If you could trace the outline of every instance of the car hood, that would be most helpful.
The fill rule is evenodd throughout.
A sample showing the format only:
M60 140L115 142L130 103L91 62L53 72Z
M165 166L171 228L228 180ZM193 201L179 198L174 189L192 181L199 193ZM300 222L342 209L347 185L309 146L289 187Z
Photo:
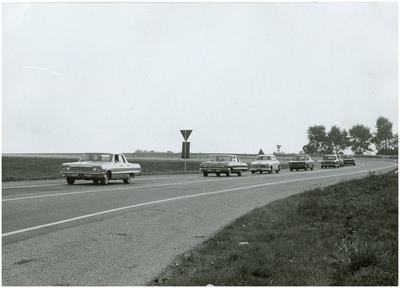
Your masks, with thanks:
M221 162L209 161L205 161L207 162L203 162L199 165L203 165L211 167L216 166L225 166L229 164L229 162Z
M91 161L78 161L80 162L75 162L63 163L62 165L79 166L100 166L104 164L105 164L105 162Z

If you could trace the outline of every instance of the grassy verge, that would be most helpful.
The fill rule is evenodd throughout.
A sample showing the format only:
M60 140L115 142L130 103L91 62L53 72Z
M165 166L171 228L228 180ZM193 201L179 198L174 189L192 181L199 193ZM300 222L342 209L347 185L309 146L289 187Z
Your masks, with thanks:
M16 156L2 156L2 181L5 182L13 181L36 180L63 179L59 169L62 163L78 161L79 157L75 158L71 157L54 157ZM151 158L145 159L129 158L126 159L131 163L139 163L142 168L142 175L159 175L182 174L184 173L184 160L179 158L175 159L163 159ZM194 160L188 159L186 162L186 173L191 174L200 174L199 167L202 160ZM286 163L282 163L282 169L288 169L288 164Z
M209 284L219 286L325 286L329 285L342 286L398 286L398 175L392 172L386 174L371 173L363 179L341 182L335 185L304 192L257 209L239 219L194 249L180 256L158 277L149 283L150 286L204 286Z

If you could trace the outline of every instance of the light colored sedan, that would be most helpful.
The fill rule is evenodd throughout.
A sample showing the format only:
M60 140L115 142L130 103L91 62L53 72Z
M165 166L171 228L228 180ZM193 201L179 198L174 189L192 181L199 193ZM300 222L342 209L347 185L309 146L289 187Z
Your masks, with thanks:
M278 173L280 172L281 168L280 162L276 159L275 155L258 155L255 160L250 165L250 170L252 174L258 172L260 173L267 172L271 174L274 170L277 174Z
M321 168L329 168L327 167L339 168L342 166L339 157L336 155L325 155L322 160L321 164Z
M95 183L100 183L104 185L108 184L110 180L123 180L124 183L128 184L133 177L141 174L141 168L140 164L134 163L129 163L124 155L120 153L84 153L78 162L64 163L60 166L60 171L70 185L74 184L76 180L91 180Z

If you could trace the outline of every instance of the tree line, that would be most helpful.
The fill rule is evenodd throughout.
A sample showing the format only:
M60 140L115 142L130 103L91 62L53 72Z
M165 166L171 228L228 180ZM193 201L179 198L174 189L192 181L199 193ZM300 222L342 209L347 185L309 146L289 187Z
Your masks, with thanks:
M376 122L376 132L371 132L370 128L361 124L356 124L348 131L345 129L341 130L337 125L332 126L330 131L326 133L326 129L324 125L316 125L308 127L307 134L309 143L303 146L303 152L310 154L322 154L339 153L350 147L354 154L363 154L366 152L373 151L370 146L374 144L377 151L377 155L398 155L398 134L393 134L392 129L393 123L384 117L380 116Z

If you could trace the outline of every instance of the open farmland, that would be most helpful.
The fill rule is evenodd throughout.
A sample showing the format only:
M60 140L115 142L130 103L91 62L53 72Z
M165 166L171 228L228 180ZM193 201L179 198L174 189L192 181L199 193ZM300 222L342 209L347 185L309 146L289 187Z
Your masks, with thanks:
M74 162L79 160L81 154L73 153L44 153L40 154L2 154L2 182L13 181L63 179L59 169L61 164L67 162ZM130 163L139 163L142 168L142 175L159 175L182 174L184 171L184 164L185 160L180 158L180 153L124 153ZM186 160L186 173L189 174L199 173L199 165L202 161L206 161L210 157L211 153L192 153L191 158ZM256 155L246 154L236 154L245 162L249 164L254 160ZM281 163L282 169L287 169L287 164L292 155L277 156Z

